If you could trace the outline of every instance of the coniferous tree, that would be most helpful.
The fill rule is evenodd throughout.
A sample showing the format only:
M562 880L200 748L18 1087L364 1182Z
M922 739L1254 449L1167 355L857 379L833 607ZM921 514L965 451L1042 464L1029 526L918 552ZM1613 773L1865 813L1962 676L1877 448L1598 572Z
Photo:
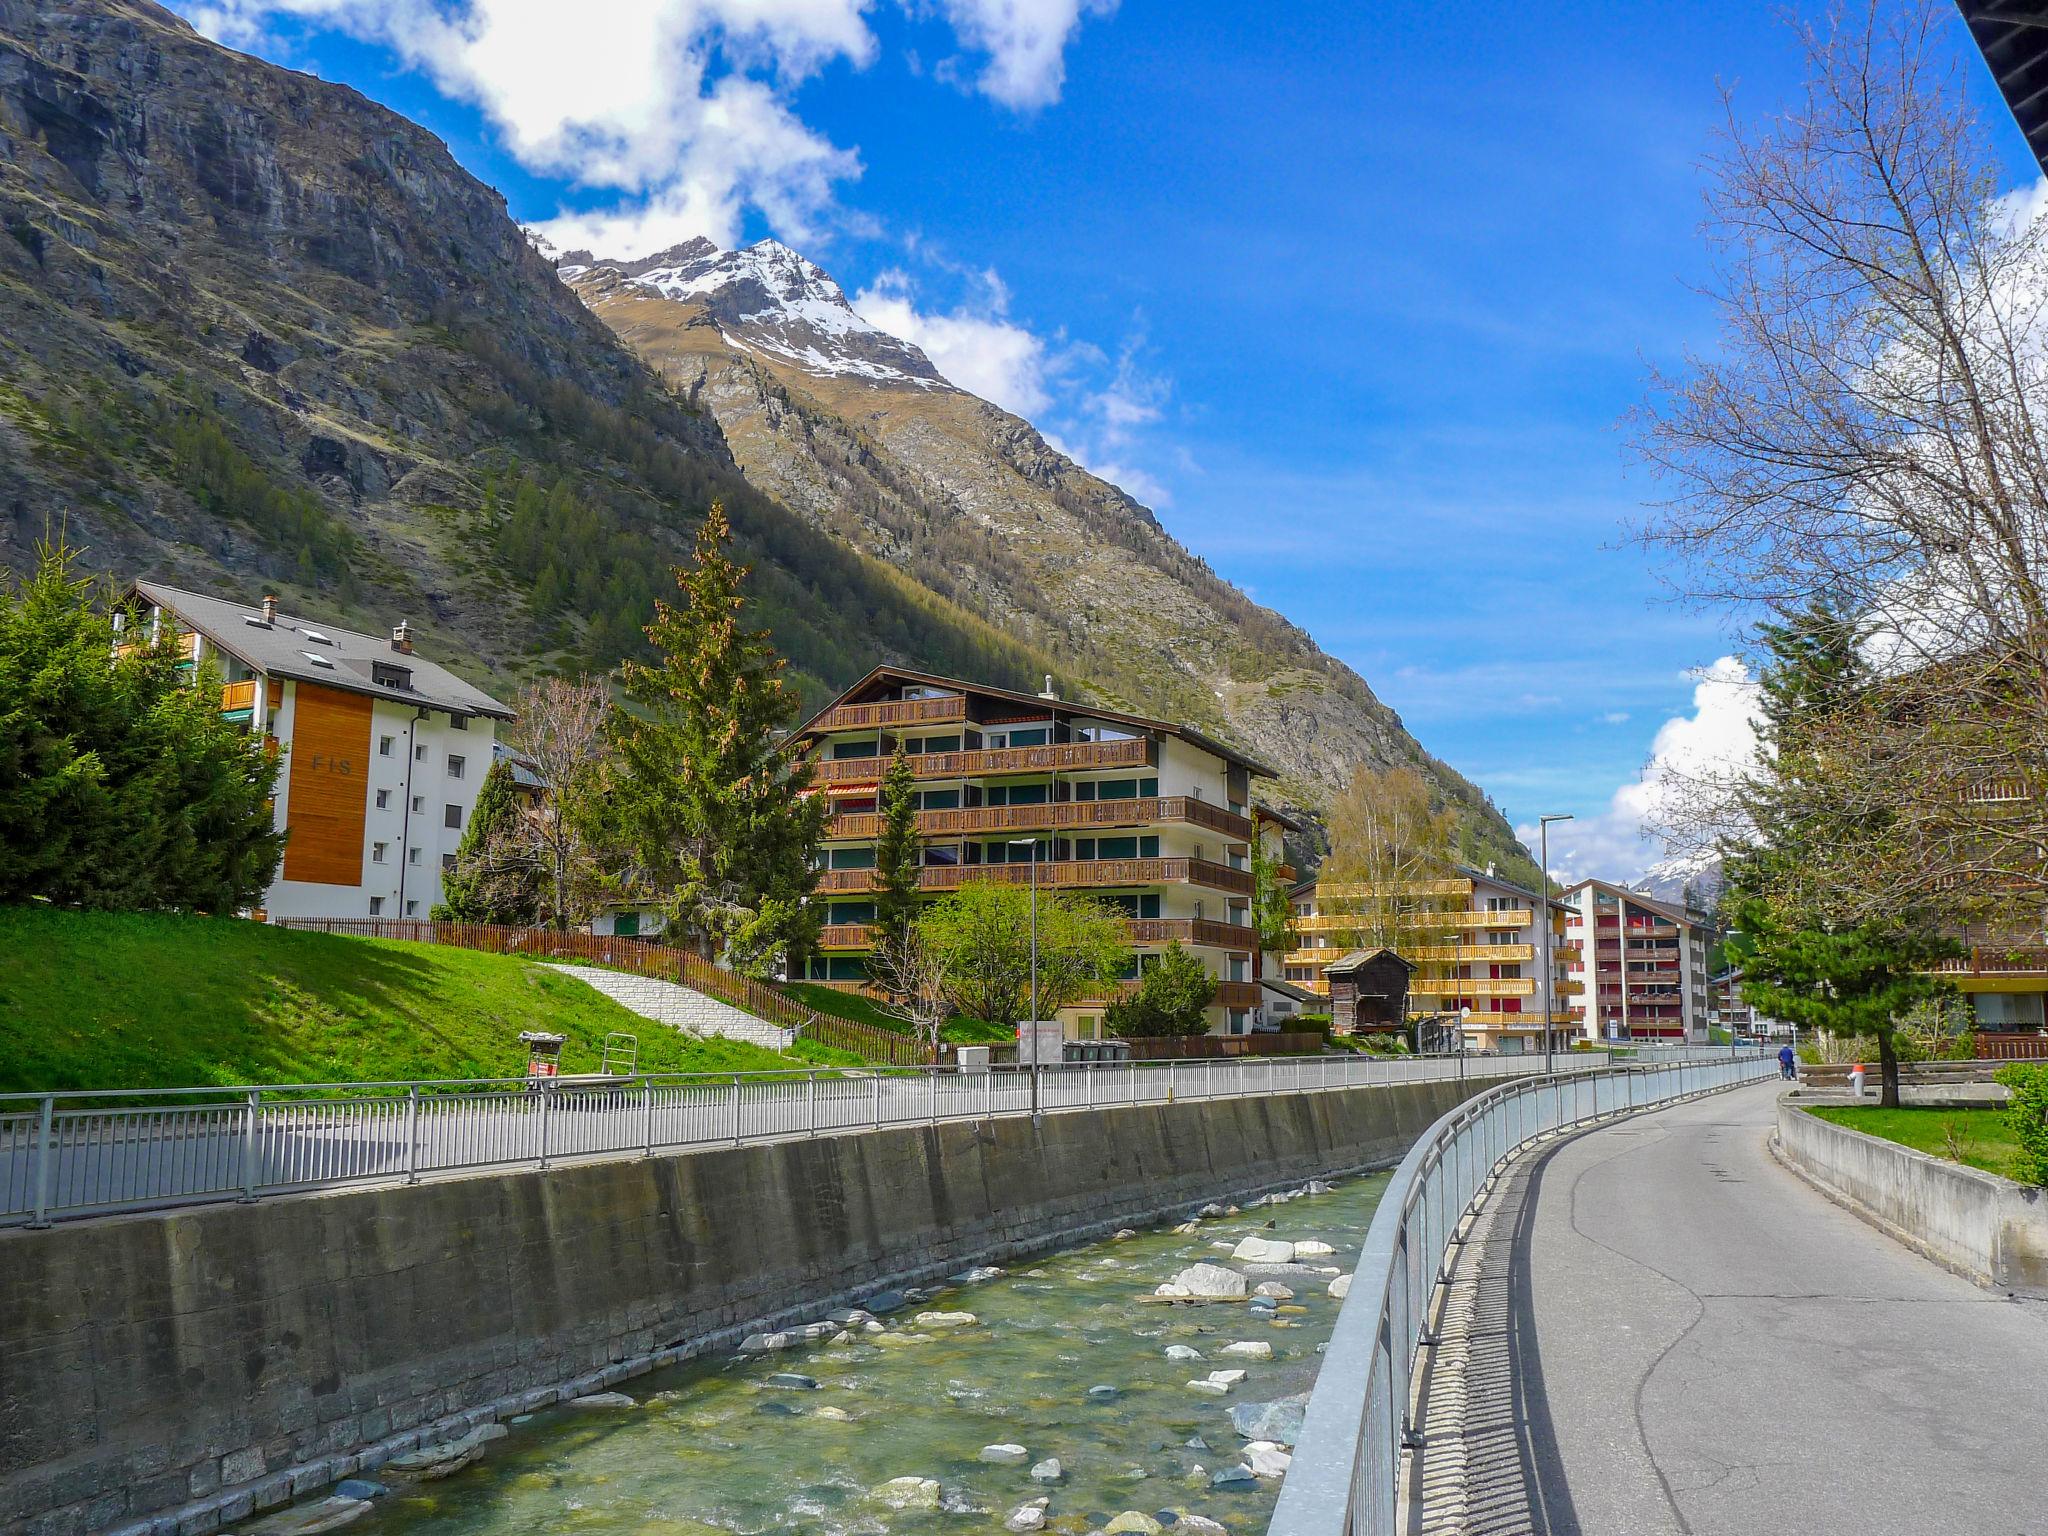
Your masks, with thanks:
M492 764L480 786L477 800L457 852L455 869L442 877L443 901L433 910L435 919L469 923L532 925L540 919L542 871L530 848L521 845L519 795L509 763L501 759Z
M71 576L74 555L60 545L44 545L34 572L19 580L0 578L0 901L41 900L90 908L228 913L256 904L274 877L285 840L274 828L270 804L280 765L259 737L221 713L219 674L209 666L187 677L170 644L116 655L112 614L94 598L93 583Z
M1961 946L1906 906L1878 920L1842 920L1808 895L1809 885L1786 875L1814 858L1823 841L1882 829L1845 827L1813 816L1802 778L1824 769L1814 746L1831 713L1849 704L1871 681L1854 622L1820 602L1789 623L1765 626L1761 632L1771 658L1761 675L1761 766L1743 796L1755 841L1725 850L1726 911L1746 942L1743 997L1762 1012L1808 1028L1876 1038L1885 1107L1898 1106L1897 1025L1914 1006L1951 990L1931 971L1938 961L1961 952Z
M1157 964L1144 972L1136 990L1116 999L1105 1011L1105 1030L1117 1038L1178 1037L1206 1032L1206 1011L1214 1000L1218 983L1198 959L1175 941L1162 953Z
M714 502L699 533L693 565L676 570L680 603L659 603L646 633L660 659L652 665L627 662L621 676L635 711L614 711L614 736L623 770L615 807L617 824L649 889L663 905L670 931L705 955L754 973L768 969L779 954L794 962L807 952L816 935L814 854L828 813L823 796L812 795L810 768L787 750L782 738L799 717L800 701L766 632L745 627L744 570L726 553L731 533L722 507Z
M902 943L916 918L919 906L918 879L923 857L923 845L918 833L915 778L907 756L899 746L881 782L878 803L880 831L876 846L874 884L875 923L882 943Z

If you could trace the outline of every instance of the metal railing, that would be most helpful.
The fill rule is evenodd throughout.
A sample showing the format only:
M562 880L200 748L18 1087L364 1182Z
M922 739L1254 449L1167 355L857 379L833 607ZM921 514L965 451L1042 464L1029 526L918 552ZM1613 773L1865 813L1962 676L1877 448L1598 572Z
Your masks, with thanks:
M608 1082L508 1079L233 1087L0 1095L0 1225L33 1225L106 1213L236 1200L375 1181L411 1182L440 1175L825 1135L922 1122L1031 1113L1033 1074L1015 1068L975 1073L937 1068L640 1076ZM1427 1057L1380 1059L1334 1055L1071 1064L1041 1069L1036 1086L1040 1110L1060 1112L1192 1099L1343 1089L1415 1081L1518 1076L1541 1070L1541 1057ZM1603 1064L1592 1054L1568 1064L1583 1073Z
M1693 1059L1596 1069L1503 1084L1465 1102L1437 1122L1408 1152L1381 1198L1317 1378L1268 1536L1392 1536L1399 1526L1404 1451L1413 1443L1412 1407L1416 1365L1438 1288L1449 1283L1451 1249L1495 1174L1510 1157L1536 1139L1621 1113L1761 1079L1777 1072L1775 1059L1763 1053L1694 1048Z

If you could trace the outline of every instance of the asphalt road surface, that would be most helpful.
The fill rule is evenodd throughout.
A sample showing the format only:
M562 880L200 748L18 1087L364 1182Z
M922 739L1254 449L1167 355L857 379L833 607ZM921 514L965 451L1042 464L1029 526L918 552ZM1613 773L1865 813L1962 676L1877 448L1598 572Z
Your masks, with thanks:
M1575 1536L1748 1536L1779 1532L1810 1536L2048 1536L2048 1304L1983 1290L1927 1261L1833 1204L1773 1160L1767 1148L1777 1084L1733 1091L1590 1131L1525 1161L1490 1202L1484 1242L1469 1247L1453 1376L1461 1422L1424 1453L1423 1528Z

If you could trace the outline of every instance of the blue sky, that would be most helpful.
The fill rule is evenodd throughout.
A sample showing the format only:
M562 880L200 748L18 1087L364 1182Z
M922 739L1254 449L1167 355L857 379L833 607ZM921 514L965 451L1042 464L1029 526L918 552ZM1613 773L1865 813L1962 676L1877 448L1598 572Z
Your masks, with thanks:
M1632 877L1655 852L1636 836L1630 791L1660 738L1714 738L1741 712L1692 675L1734 647L1725 618L1671 604L1627 523L1656 486L1625 462L1625 417L1648 366L1712 344L1696 170L1721 111L1718 81L1760 112L1797 85L1792 40L1766 0L1683 7L1611 3L1470 9L1414 1L1286 6L1123 0L611 0L578 10L486 0L220 0L187 12L214 36L360 89L439 132L462 162L558 240L631 256L698 232L727 243L776 234L832 270L870 318L912 334L956 380L1023 411L1075 455L1153 504L1180 539L1359 670L1429 748L1483 785L1519 825L1552 810L1581 817L1552 840L1573 873Z

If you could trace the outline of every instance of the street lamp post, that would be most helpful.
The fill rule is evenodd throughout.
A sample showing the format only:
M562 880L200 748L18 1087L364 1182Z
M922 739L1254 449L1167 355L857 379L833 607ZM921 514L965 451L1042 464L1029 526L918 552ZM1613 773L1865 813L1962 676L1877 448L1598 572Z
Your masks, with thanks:
M1042 1043L1038 1026L1039 1022L1037 914L1037 869L1040 845L1037 839L1012 839L1008 845L1012 849L1026 846L1030 847L1030 948L1029 971L1032 1054L1030 1066L1031 1121L1036 1125L1041 1122L1039 1079L1039 1059Z
M1553 1071L1553 1030L1552 1026L1553 988L1551 953L1551 926L1547 839L1549 824L1574 819L1570 814L1548 814L1539 816L1539 835L1541 872L1540 891L1541 909L1539 927L1542 953L1541 970L1543 1025L1545 1040L1545 1073ZM1626 981L1624 964L1624 987Z

